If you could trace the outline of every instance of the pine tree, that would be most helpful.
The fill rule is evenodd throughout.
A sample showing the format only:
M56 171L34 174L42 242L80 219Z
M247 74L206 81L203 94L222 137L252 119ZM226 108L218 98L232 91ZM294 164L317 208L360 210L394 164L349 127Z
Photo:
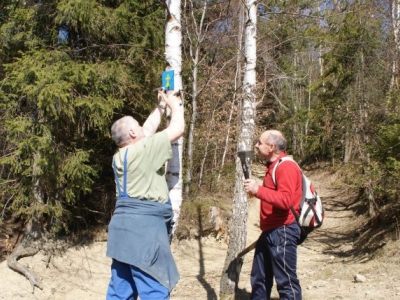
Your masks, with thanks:
M61 1L10 1L2 4L2 15L0 31L0 56L3 62L0 67L1 125L7 146L0 160L2 166L9 174L2 173L2 180L7 188L3 198L11 201L0 200L3 210L27 222L26 234L22 244L27 244L46 235L67 232L72 225L93 223L94 215L87 212L99 210L108 205L104 203L115 191L111 180L102 177L109 172L113 148L108 132L113 120L122 114L133 113L138 119L154 106L148 99L156 98L151 90L159 85L159 76L162 65L162 54L164 16L162 6L151 1L120 1L65 0ZM100 191L99 186L110 185L105 194L93 194L94 190Z

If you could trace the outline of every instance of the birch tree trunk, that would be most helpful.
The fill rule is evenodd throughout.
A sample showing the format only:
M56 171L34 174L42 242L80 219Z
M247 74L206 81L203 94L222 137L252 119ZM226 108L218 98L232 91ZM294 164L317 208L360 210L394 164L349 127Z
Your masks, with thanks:
M248 199L243 187L243 173L239 157L236 160L236 175L231 224L229 232L229 241L226 259L221 279L220 288L220 299L234 299L237 288L240 273L243 262L243 257L237 257L238 253L246 247L247 233ZM253 151L253 146L252 144L254 131L256 102L256 43L257 3L253 0L247 0L245 8L245 53L246 61L242 95L242 125L240 135L238 141L238 151Z
M206 0L203 3L202 11L200 19L198 24L194 12L194 8L193 1L188 1L191 7L190 10L192 14L192 21L195 29L192 36L187 28L187 36L190 42L189 50L193 65L192 72L193 81L192 82L192 113L191 117L189 130L188 134L187 155L187 161L186 180L185 193L188 194L190 190L190 187L192 178L193 160L194 138L194 134L196 122L197 114L197 107L198 85L198 67L200 59L200 49L202 42L204 38L203 26L206 13L207 9L207 5L208 1Z
M181 46L182 42L181 19L181 0L170 0L165 3L167 8L167 19L165 37L166 71L174 70L174 93L182 90L182 79L181 75L182 63L182 53ZM174 214L174 227L173 232L176 228L178 222L182 200L182 164L183 136L171 144L172 146L173 157L168 161L166 172L166 178L169 190L169 196L171 200Z
M320 77L323 78L324 72L324 61L322 56L323 54L322 46L320 45L318 49L319 49L319 54L318 58L320 73ZM324 79L321 80L323 80L322 84L323 90L324 93L325 91L325 83Z
M398 62L400 51L400 35L399 31L400 27L399 20L400 5L399 0L392 0L391 7L392 26L393 30L394 41L395 43L393 59L392 64L392 71L390 85L390 89L392 90L394 88L398 88L399 84L398 79L399 75L399 71Z

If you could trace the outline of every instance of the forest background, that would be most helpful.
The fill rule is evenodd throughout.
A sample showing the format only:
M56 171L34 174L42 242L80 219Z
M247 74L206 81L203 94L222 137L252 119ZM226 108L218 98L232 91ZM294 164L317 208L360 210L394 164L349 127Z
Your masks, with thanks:
M48 239L93 232L109 223L115 202L115 190L110 160L116 148L110 138L109 127L119 117L128 114L143 122L156 103L155 89L161 85L161 74L165 67L164 51L165 7L162 1L110 0L3 0L0 4L0 226L0 234L7 235L6 224L17 224L31 234ZM279 129L286 134L290 152L304 167L327 168L343 174L346 184L360 192L357 201L364 203L371 227L379 223L390 231L398 233L400 153L399 78L399 0L331 1L289 1L259 1L257 7L257 100L255 138L267 128ZM229 203L218 202L219 195L233 193L237 159L237 143L242 119L241 82L244 71L242 1L190 1L182 1L182 76L187 129L184 140L183 161L184 195L180 222L195 223L194 215L200 206L205 218L211 205L229 210ZM3 259L12 249L2 252Z

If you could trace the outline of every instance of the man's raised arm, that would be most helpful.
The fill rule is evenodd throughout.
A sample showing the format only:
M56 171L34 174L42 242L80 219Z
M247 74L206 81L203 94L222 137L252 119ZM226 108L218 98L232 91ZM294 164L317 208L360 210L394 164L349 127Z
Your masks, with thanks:
M183 134L184 130L184 116L183 103L180 97L170 94L163 94L162 96L164 100L171 109L171 118L168 126L166 129L168 135L171 142L176 140L180 138Z
M166 107L166 103L161 93L163 93L164 92L159 92L158 96L157 94L158 99L158 103L156 107L148 117L142 127L143 128L143 132L145 136L150 136L154 134L157 130L161 122L162 115L164 114Z

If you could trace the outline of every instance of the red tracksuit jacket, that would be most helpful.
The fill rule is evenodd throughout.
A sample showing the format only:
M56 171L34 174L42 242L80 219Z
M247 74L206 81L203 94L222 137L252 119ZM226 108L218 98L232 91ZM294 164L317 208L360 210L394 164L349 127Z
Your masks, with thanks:
M279 160L282 157L286 156L286 153L282 153L273 163L267 163L266 169L266 173L264 178L263 185L259 187L256 197L260 199L260 228L262 231L266 231L280 227L284 225L289 225L296 221L294 216L289 207L293 206L298 213L299 211L299 205L302 195L302 177L301 172L295 163L288 161L283 162L277 167L275 176L276 180L276 187L274 184L272 178L272 172L275 165Z

